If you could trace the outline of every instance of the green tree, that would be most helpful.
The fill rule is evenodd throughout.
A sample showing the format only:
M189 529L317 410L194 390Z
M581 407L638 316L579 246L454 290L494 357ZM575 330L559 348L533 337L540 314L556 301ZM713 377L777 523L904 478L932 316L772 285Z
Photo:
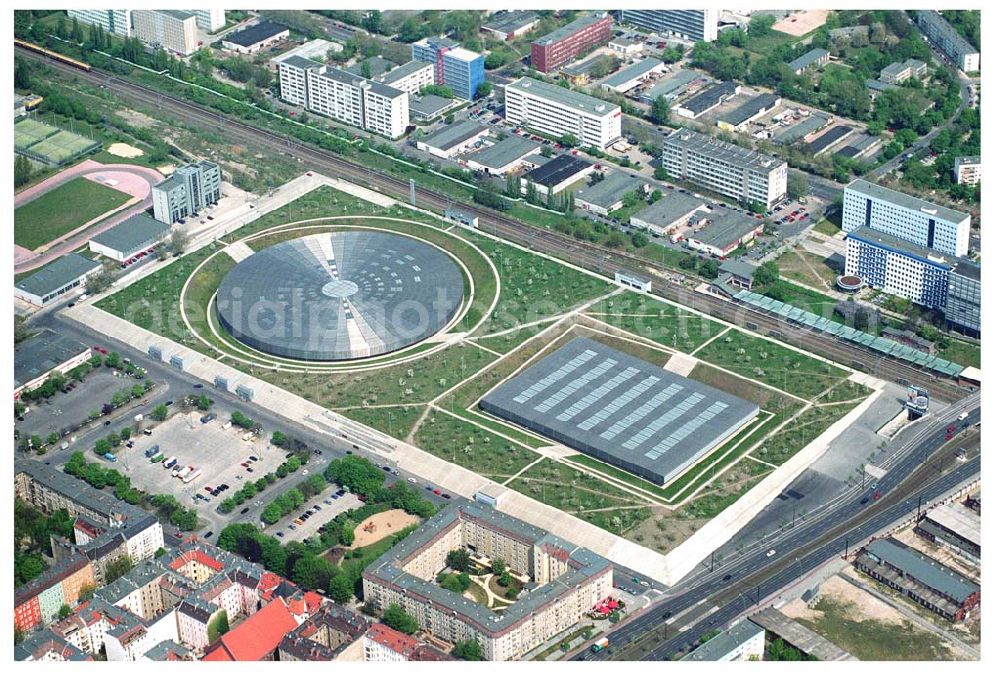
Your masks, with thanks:
M15 60L14 81L15 87L19 89L31 89L31 71L28 62L22 58L16 55Z
M787 184L788 196L792 199L798 199L807 195L808 188L808 182L804 173L800 171L789 172Z
M419 628L419 624L416 619L408 614L397 604L391 604L386 609L383 615L383 621L390 627L406 634L414 634Z
M780 272L777 263L773 261L769 261L759 266L755 271L753 275L753 283L760 287L765 288L772 285L778 281L780 277Z
M330 582L328 590L330 598L339 603L343 604L349 602L353 594L353 584L347 574L342 572L337 572L333 577Z
M468 661L483 661L483 653L482 648L478 641L474 639L470 639L457 642L452 652L453 656L458 659Z
M152 418L157 421L164 421L167 417L169 413L169 408L164 404L162 403L155 406L151 414Z
M16 189L30 182L32 171L30 161L24 155L16 155L14 162L14 185Z
M227 633L230 629L228 619L228 615L226 610L221 610L211 620L208 626L208 637L209 643L213 643L221 636Z
M493 85L488 81L483 80L477 87L475 94L476 98L486 98L492 93L493 89Z
M560 145L571 148L576 146L578 142L577 138L573 134L569 133L565 133L559 137L558 141Z
M130 558L127 554L121 556L114 560L108 563L105 569L105 584L108 585L129 572L135 566Z
M466 572L470 569L472 561L471 556L467 549L463 548L458 548L447 553L446 562L449 567L460 572Z
M502 574L506 570L507 566L506 562L501 558L494 558L491 562L491 570L493 574Z
M66 619L72 614L72 610L68 604L62 604L58 612L58 617L61 619Z
M671 113L670 104L665 97L661 95L653 102L650 111L650 118L655 124L662 125L666 125L670 123Z
M78 592L78 601L82 602L89 601L93 597L96 590L96 586L92 583L88 583L81 586Z

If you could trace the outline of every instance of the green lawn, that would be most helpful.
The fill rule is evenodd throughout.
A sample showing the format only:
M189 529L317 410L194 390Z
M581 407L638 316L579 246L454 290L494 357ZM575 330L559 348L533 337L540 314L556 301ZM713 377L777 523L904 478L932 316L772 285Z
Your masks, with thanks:
M841 231L839 227L829 220L824 218L815 225L813 229L817 232L830 236L835 236Z
M838 272L820 256L797 248L797 251L786 251L776 260L782 277L804 284L820 291L825 291L836 287Z
M14 213L14 244L33 250L73 230L91 220L126 203L131 196L82 177L78 177L17 208Z
M587 313L602 321L615 327L649 339L666 346L690 353L707 341L724 330L726 326L718 322L636 293L627 292L607 299L595 305Z
M757 380L799 397L810 398L819 394L848 375L847 371L764 339L734 330L711 342L698 352L699 358L746 377Z
M421 425L415 436L416 445L435 456L464 467L486 477L500 481L507 479L538 458L537 454L475 425L447 414L432 411Z
M412 429L418 418L425 408L425 405L414 405L410 406L397 406L370 408L353 408L339 412L353 420L380 431L398 439L404 439Z
M548 459L544 459L507 485L533 498L616 534L621 534L639 522L651 516L651 511L636 497L571 467Z
M937 356L962 365L980 367L981 359L981 349L980 345L955 338L949 338L947 347L938 351Z
M760 460L779 466L822 433L830 426L856 407L857 403L852 402L822 407L812 407L801 414L785 426L776 434L763 443L752 455Z

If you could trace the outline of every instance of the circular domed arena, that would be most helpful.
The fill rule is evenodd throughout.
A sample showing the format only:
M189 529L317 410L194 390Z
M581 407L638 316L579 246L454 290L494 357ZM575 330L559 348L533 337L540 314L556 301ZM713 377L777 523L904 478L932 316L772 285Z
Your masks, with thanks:
M225 277L216 295L216 313L220 323L236 340L260 352L279 357L311 361L340 361L371 357L403 349L430 337L449 325L462 306L464 295L463 274L454 260L441 249L415 238L387 232L349 230L315 234L274 244L240 261Z

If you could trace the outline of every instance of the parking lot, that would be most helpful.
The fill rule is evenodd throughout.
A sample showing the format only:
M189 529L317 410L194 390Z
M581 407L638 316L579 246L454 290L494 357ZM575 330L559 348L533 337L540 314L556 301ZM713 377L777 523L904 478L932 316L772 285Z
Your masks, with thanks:
M82 382L76 382L75 387L67 393L59 392L47 400L31 401L26 403L31 409L24 416L24 420L16 422L15 427L24 435L38 434L44 438L53 431L59 433L87 422L91 411L99 411L104 403L109 403L116 392L126 387L130 388L141 381L131 377L120 375L111 369L103 367L88 374ZM135 401L111 414L112 428L116 430L130 422L134 407L144 407L140 401ZM155 388L146 398L163 392Z
M284 461L285 451L271 445L266 438L258 438L248 442L241 440L246 431L235 426L224 430L222 417L203 424L200 420L202 413L193 411L186 413L177 413L156 427L150 436L139 434L132 448L125 448L118 454L120 470L129 476L136 486L153 493L174 495L183 506L196 508L201 516L214 511L220 501L240 488L245 480L256 480L273 471ZM164 463L171 457L176 457L178 466L193 466L203 472L188 484L171 476L172 470L164 469ZM164 457L163 461L152 463L145 456L145 451L157 444ZM214 488L227 483L230 489L213 498L205 488ZM257 462L247 461L250 455L258 457ZM247 463L250 469L242 467L240 463ZM267 498L267 491L259 498Z
M266 532L275 535L285 541L303 541L316 534L323 525L341 513L362 506L361 502L356 495L349 493L344 493L338 496L337 492L342 491L338 485L330 485L320 494L306 501L299 509L266 528ZM296 519L301 520L301 524L294 523ZM303 521L302 516L310 512ZM317 505L320 510L315 510Z

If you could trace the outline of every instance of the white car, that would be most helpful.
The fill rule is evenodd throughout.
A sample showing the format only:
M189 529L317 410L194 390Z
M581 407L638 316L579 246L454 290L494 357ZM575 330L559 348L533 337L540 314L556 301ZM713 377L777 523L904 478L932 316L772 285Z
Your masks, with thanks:
M408 477L408 482L415 484L416 482L415 478L411 477L409 479Z
M771 549L766 553L766 557L770 558L771 557L776 554L776 550L775 549Z

